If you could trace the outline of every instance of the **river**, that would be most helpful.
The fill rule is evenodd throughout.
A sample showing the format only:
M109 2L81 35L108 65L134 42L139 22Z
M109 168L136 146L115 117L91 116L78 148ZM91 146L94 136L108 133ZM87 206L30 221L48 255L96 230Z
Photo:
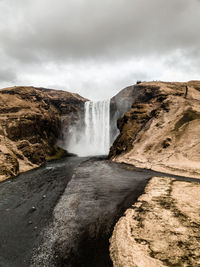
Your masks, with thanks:
M26 267L30 266L39 267L61 267L68 266L79 267L86 266L97 267L112 266L109 256L109 239L112 233L113 226L119 218L123 215L124 211L134 203L143 191L146 184L152 176L163 176L163 174L147 170L139 169L129 165L113 163L102 157L96 158L89 158L70 157L57 161L47 163L44 167L22 174L15 178L5 181L0 184L0 267ZM186 178L176 177L177 179L192 180Z

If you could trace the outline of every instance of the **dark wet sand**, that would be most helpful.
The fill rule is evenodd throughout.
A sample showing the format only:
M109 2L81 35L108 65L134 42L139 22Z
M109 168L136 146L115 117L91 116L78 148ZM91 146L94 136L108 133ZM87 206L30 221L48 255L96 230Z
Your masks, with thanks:
M40 240L40 232L43 228L51 219L52 215L52 211L72 176L74 168L84 159L74 157L55 162L49 163L44 167L22 174L13 179L0 183L0 267L28 267L33 248ZM32 206L36 208L36 211L32 210Z
M92 266L97 267L112 266L108 253L109 237L111 236L113 227L117 220L122 216L124 211L134 203L142 192L148 180L153 176L167 176L161 173L135 168L129 165L112 163L102 159L94 158L86 161L84 158L73 157L64 159L60 161L49 163L44 167L21 175L13 180L6 181L0 184L0 267L26 267L30 266L30 260L34 248L41 247L35 250L33 266L37 267L70 266ZM192 180L186 178L176 177L180 179Z

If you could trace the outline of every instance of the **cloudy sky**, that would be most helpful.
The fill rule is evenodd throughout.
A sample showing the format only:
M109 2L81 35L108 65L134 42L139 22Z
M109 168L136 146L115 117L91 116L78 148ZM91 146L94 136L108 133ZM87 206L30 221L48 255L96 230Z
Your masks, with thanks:
M137 80L146 80L185 81L193 79L200 79L200 0L67 0L0 0L0 84L0 88L16 85L29 85L60 89L76 92L91 99L101 99L111 97L121 89L133 83Z

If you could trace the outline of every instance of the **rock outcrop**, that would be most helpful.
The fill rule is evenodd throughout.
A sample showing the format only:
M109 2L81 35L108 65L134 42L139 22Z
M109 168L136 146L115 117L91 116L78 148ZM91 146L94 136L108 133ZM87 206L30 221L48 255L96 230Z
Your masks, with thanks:
M123 116L131 107L136 97L136 91L134 86L129 86L120 91L118 94L111 98L110 105L110 123L111 121L110 128L110 143L112 144L116 138L119 133L119 129L117 127L117 119Z
M84 102L87 100L78 95L64 91L52 90L43 88L25 87L13 87L0 90L0 181L4 180L10 177L18 175L20 173L42 165L47 160L62 156L67 153L56 145L57 139L61 138L61 120L68 127L76 122L80 117L84 107Z
M126 211L125 216L121 217L115 227L110 243L110 253L114 267L142 267L187 266L200 266L200 215L199 211L200 195L200 184L195 182L178 181L170 178L153 177L146 188L145 192L131 208Z
M113 161L126 163L141 167L170 173L195 177L200 177L200 95L200 81L191 81L187 83L169 82L147 82L139 84L132 87L132 107L123 117L118 120L118 126L120 133L110 150L110 157Z

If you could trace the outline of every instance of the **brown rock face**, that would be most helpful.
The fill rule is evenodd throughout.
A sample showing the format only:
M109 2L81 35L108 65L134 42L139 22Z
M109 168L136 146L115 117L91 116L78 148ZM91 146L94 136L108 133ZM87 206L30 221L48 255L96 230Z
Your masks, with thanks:
M200 266L200 249L199 245L200 231L200 217L199 213L200 191L200 184L192 182L178 181L169 178L153 177L150 181L145 190L145 192L131 208L126 211L125 216L121 217L116 225L111 239L110 253L114 267L119 267L123 266L132 267L143 267L186 266Z
M20 173L42 165L47 160L54 157L56 153L65 154L55 145L57 140L61 135L61 122L63 119L67 128L77 120L78 120L83 109L85 99L76 94L63 91L53 90L41 88L27 87L13 87L0 90L0 181L16 175Z
M117 119L123 116L124 116L125 112L127 112L131 107L136 97L137 93L135 86L130 86L120 91L118 94L113 97L112 98L110 104L110 132L111 145L113 143L119 133L119 131L117 127Z
M134 97L132 107L124 116L118 120L118 126L120 133L110 150L110 156L114 161L127 163L146 168L177 174L183 174L195 177L200 177L200 122L200 82L196 81L192 81L187 83L175 83L151 82L138 84L133 87Z

